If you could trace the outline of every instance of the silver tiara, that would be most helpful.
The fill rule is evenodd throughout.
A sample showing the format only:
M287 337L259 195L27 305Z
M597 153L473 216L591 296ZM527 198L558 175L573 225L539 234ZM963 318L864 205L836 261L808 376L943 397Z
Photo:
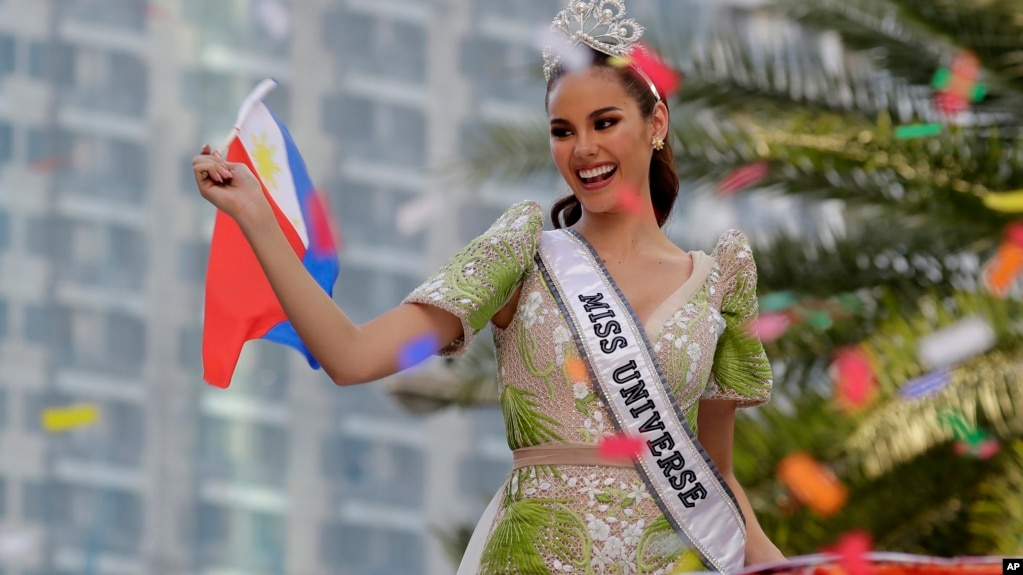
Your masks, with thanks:
M625 19L626 11L624 0L569 0L567 7L556 15L551 26L551 32L562 33L567 37L561 50L547 46L543 51L545 80L549 81L566 51L582 43L599 52L615 57L624 57L629 54L642 36L645 29L632 19Z

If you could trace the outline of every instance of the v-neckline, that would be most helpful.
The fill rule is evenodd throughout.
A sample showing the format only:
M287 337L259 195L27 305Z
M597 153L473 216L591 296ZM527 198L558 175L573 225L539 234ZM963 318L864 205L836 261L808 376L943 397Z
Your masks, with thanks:
M674 291L665 298L645 320L640 320L632 303L625 298L618 285L600 258L596 250L582 235L570 228L564 230L579 239L593 255L597 265L601 267L608 281L612 283L638 324L642 327L646 338L651 344L659 338L662 332L663 325L674 312L688 302L708 278L713 267L713 258L701 251L692 251L686 252L692 259L693 268L688 278Z
M706 281L713 266L713 258L701 251L687 252L692 260L692 271L688 278L658 306L642 324L648 340L652 343L659 339L662 333L664 325L673 314L683 306L689 302Z

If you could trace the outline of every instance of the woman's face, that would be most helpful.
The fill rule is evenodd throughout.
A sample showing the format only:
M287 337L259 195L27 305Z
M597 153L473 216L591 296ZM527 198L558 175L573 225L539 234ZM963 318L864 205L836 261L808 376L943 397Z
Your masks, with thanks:
M625 91L613 70L594 67L586 71L567 74L558 79L551 90L548 101L548 115L550 119L550 147L558 170L586 211L593 213L615 213L645 197L649 199L649 170L653 152L652 141L655 136L663 137L667 121L666 109L660 103L651 118L643 118L636 101Z

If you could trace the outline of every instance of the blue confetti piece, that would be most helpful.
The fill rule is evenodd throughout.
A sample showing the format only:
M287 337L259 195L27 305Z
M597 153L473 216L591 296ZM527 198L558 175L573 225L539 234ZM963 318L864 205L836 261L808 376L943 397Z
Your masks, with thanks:
M399 351L398 364L401 371L412 367L424 361L436 353L440 347L438 339L434 334L430 333L413 339L406 343Z
M939 392L950 383L951 379L950 374L948 370L942 369L918 377L910 380L900 387L899 392L900 396L904 399L917 399L935 394Z

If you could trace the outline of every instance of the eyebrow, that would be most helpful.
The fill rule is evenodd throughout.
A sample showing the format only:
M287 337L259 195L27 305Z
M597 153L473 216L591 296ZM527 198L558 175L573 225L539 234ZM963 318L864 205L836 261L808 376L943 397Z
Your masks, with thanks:
M614 106L608 106L594 111L587 116L588 119L592 120L606 113L614 111L622 111L622 109L618 107ZM571 123L566 120L559 118L554 118L550 120L550 124L563 123L567 124Z

